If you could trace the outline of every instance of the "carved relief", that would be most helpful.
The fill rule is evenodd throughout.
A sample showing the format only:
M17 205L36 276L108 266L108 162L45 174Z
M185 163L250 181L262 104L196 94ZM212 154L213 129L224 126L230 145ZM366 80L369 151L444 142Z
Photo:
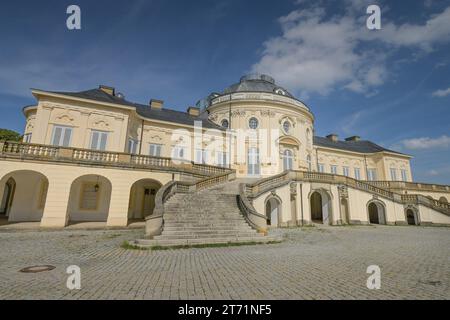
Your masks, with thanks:
M275 117L276 115L277 114L273 111L269 110L261 110L260 113L262 117Z
M61 113L57 113L54 118L54 122L57 123L61 124L70 125L74 123L75 119L74 115L73 117L69 112L59 112Z
M112 130L112 126L106 117L102 117L98 116L91 119L90 128L96 129L104 131L110 131Z
M231 116L234 117L245 117L246 115L246 111L238 110L234 111L232 111Z

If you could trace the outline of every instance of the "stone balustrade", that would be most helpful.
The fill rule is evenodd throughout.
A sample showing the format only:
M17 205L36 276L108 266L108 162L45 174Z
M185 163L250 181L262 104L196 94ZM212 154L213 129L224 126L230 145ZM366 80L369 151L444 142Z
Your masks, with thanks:
M206 165L196 164L189 161L173 161L169 158L148 156L146 155L137 155L119 152L101 151L87 149L73 148L24 143L20 142L0 142L0 157L7 158L14 158L44 161L50 161L72 163L77 164L81 163L86 164L95 165L123 167L154 170L160 170L189 173L193 174L199 177L208 177L229 172L231 169Z

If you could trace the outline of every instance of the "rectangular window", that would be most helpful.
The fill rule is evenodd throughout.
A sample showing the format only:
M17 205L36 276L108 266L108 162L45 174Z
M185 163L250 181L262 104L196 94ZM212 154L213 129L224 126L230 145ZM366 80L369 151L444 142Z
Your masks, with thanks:
M355 175L355 179L360 180L361 180L360 169L361 168L355 168L354 171Z
M128 152L132 154L137 154L139 142L136 140L130 138L128 141Z
M376 181L377 179L376 169L368 169L368 181Z
M391 178L392 181L396 181L397 180L396 169L394 168L390 168L390 172Z
M99 131L92 131L91 138L91 149L95 150L99 150L102 151L106 150L108 135L108 133L107 132Z
M72 131L72 127L56 126L53 129L52 141L52 145L58 146L69 147L71 142Z
M349 176L349 167L343 167L343 175L347 177Z
M173 147L172 155L173 159L186 159L186 148L184 147L178 146L174 146L176 147Z
M407 182L408 181L408 177L407 170L403 169L401 169L401 177L403 182Z
M162 145L158 144L150 144L149 155L152 156L157 157L161 157L161 153Z
M218 151L220 152L217 152L216 157L217 165L223 167L228 167L227 154L227 153Z
M206 164L208 159L208 154L207 150L197 149L196 148L195 157L195 162L201 164Z
M318 170L320 173L324 173L325 171L324 165L322 164L318 164Z
M337 166L336 165L332 165L330 166L331 170L332 175L333 174L337 174Z
M85 210L97 210L99 192L101 187L102 186L95 184L97 183L85 183L82 185L82 189L80 203L80 209Z
M32 135L31 133L26 133L28 134L25 134L23 138L23 142L27 143L31 143L31 139Z

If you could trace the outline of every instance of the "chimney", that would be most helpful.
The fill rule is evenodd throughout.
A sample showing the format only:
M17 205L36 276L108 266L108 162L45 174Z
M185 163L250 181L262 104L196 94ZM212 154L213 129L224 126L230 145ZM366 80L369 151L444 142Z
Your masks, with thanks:
M100 84L99 89L106 93L110 95L115 96L115 89L116 88L103 85L101 85Z
M161 110L163 107L163 103L165 103L161 100L151 99L150 102L150 106L152 110Z
M200 108L194 107L188 107L187 111L189 115L197 117L200 115Z
M337 142L338 140L338 135L333 133L328 135L327 134L326 138L334 142Z
M352 142L356 142L361 140L360 136L352 136L347 138L346 137L345 141Z

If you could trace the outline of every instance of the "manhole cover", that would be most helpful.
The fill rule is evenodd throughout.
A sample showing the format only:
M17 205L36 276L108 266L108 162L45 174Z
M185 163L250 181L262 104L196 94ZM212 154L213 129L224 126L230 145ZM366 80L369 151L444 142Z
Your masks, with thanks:
M20 272L25 273L37 273L49 271L55 269L55 266L47 265L43 265L41 266L33 266L24 268L20 270Z

